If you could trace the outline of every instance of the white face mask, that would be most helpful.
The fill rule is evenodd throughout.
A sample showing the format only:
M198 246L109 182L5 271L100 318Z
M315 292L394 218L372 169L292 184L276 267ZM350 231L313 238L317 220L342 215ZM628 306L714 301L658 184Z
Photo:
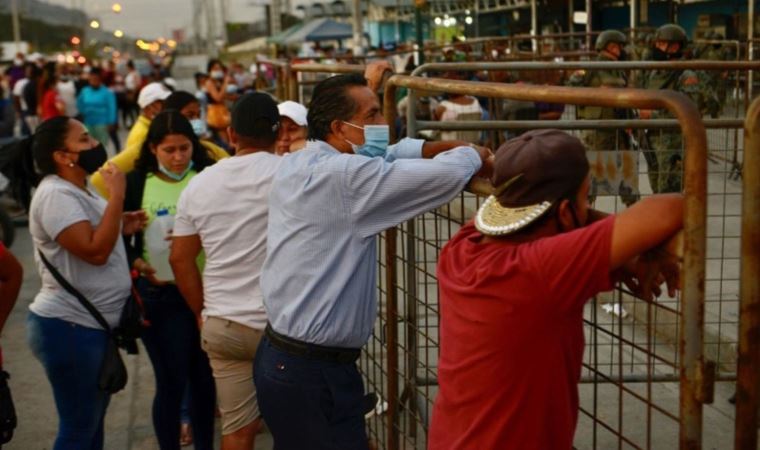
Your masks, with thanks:
M224 77L224 72L221 70L214 70L209 74L211 78L218 80L222 80Z

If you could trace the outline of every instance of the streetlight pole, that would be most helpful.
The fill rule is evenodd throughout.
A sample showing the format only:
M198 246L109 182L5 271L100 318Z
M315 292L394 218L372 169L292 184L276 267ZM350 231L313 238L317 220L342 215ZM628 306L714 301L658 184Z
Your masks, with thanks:
M270 10L270 35L276 35L282 31L282 7L281 0L272 0Z
M592 42L592 38L591 36L593 19L592 10L592 0L586 0L586 14L587 18L586 23L586 50L589 51L593 49Z
M228 8L227 0L220 0L221 25L221 31L220 38L224 41L224 45L227 45L229 40L227 30ZM277 1L275 0L275 4Z
M639 15L638 0L630 0L630 42L633 43L636 37L636 30L638 27L638 17Z
M361 7L361 0L353 0L353 37L354 45L353 54L359 56L364 55L364 50L362 45L363 29Z
M531 29L530 33L532 37L532 50L534 54L539 52L538 47L538 41L536 37L538 33L537 3L536 0L531 0Z
M416 63L418 66L425 64L424 44L423 31L422 8L427 5L427 0L415 0L415 11L414 15L415 19L415 26L417 50L417 59Z
M20 26L18 6L18 0L11 0L11 9L12 21L13 33L14 41L17 53L21 51L20 40L21 42L20 33Z
M203 4L206 9L207 33L207 43L206 41L208 55L215 58L218 54L218 49L216 45L217 34L216 33L216 15L214 2L204 1Z

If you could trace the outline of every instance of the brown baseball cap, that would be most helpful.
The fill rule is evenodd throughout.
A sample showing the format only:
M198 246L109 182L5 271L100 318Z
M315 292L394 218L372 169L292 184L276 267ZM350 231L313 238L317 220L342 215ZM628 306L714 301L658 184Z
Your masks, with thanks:
M475 218L476 228L483 234L496 236L510 234L525 227L539 218L549 210L555 202L573 195L589 174L589 166L584 145L578 138L556 129L530 131L506 142L496 151L492 183L495 188L494 192L482 205Z

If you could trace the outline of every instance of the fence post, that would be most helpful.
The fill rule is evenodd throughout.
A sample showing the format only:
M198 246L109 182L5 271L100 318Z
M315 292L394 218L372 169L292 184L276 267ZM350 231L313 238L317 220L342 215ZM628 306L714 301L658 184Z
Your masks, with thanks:
M736 396L735 433L735 450L757 449L758 405L760 401L760 240L760 175L760 108L760 99L753 102L746 116L745 127L745 146L744 153L741 240L741 262L739 339Z
M406 376L404 390L406 395L402 395L408 403L408 423L410 427L407 431L410 437L417 438L417 430L415 418L417 411L416 395L417 391L417 373L418 343L416 329L418 323L417 310L417 279L416 222L416 218L407 221L406 250L406 293L405 297L406 351Z
M393 227L385 231L386 283L386 311L387 345L388 391L387 450L397 450L399 446L399 427L398 400L399 396L398 387L399 382L398 363L398 313L396 277L397 243L397 228Z

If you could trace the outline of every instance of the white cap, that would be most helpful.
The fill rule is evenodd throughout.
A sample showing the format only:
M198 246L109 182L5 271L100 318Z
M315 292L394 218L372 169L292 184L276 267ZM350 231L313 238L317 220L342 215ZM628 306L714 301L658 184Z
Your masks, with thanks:
M278 109L281 116L287 117L291 119L298 125L303 127L308 125L307 118L308 109L299 103L292 101L286 101L278 104Z
M177 81L173 78L171 77L167 77L162 80L164 85L172 89L176 90L178 87Z
M137 102L140 108L142 109L157 101L164 100L171 95L171 91L159 82L152 82L141 89Z

